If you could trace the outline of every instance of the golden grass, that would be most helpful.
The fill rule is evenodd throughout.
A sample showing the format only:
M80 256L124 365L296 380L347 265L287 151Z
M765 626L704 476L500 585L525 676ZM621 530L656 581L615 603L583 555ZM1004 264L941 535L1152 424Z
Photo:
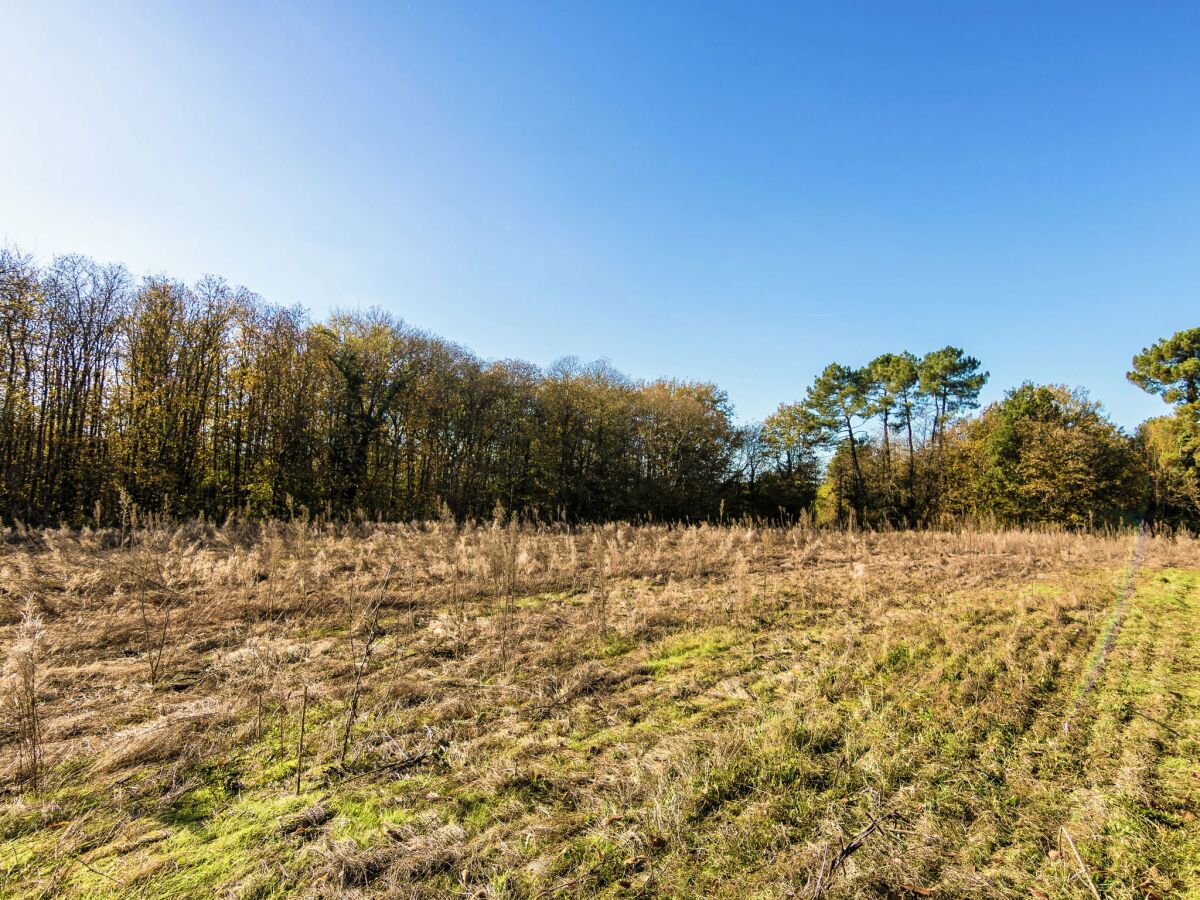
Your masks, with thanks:
M38 622L39 785L32 789L18 721L9 714L1 734L0 893L15 896L809 896L1080 897L1146 897L1195 896L1200 877L1200 547L1189 538L1147 538L1136 588L1095 685L1080 699L1080 687L1123 580L1133 535L1018 532L840 533L799 528L603 526L572 529L447 524L316 526L302 522L14 535L0 547L0 637L15 660ZM306 693L303 759L297 772L302 696Z

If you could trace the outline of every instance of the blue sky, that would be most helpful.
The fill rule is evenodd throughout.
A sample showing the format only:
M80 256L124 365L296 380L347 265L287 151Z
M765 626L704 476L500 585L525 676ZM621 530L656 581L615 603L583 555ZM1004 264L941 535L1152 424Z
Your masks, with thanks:
M741 418L756 418L797 397L828 360L859 364L888 349L920 352L953 342L979 357L993 374L986 400L1025 379L1086 385L1127 428L1165 408L1123 380L1131 354L1155 339L1200 321L1200 3L843 2L823 4L546 2L272 3L66 3L7 0L0 32L0 238L44 257L67 250L189 279L213 271L285 305L302 304L316 312L377 305L491 358L520 357L544 365L563 355L607 359L637 378L666 375L715 381L727 389Z

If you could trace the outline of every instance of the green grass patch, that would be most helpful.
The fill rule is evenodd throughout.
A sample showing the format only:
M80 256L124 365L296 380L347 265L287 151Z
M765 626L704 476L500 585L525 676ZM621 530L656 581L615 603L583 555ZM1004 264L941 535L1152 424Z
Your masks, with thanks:
M714 629L670 637L661 643L647 662L647 666L651 673L658 676L687 667L705 659L724 655L734 644L734 640L730 633L723 629Z

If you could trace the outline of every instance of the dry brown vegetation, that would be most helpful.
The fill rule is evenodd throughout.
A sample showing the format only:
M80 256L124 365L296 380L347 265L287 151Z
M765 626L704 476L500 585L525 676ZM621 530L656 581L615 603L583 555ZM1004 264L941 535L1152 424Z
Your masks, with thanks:
M449 521L422 525L202 524L123 531L10 533L0 549L1 635L5 649L0 888L10 896L748 896L1159 897L1195 895L1200 878L1200 547L1190 538L1146 537L1134 592L1113 623L1134 536L1032 532L832 532L804 528L604 526L570 529L498 524L462 528Z

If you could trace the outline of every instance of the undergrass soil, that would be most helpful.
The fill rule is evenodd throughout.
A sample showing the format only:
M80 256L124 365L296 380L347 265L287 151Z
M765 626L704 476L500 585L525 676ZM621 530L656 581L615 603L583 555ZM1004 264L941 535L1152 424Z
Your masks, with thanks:
M797 528L620 526L568 529L507 526L316 526L300 523L9 534L0 548L0 636L7 653L0 777L0 895L16 897L1031 897L1200 898L1200 545L1187 538L1145 536L1130 587L1134 535L1015 532L840 533Z

